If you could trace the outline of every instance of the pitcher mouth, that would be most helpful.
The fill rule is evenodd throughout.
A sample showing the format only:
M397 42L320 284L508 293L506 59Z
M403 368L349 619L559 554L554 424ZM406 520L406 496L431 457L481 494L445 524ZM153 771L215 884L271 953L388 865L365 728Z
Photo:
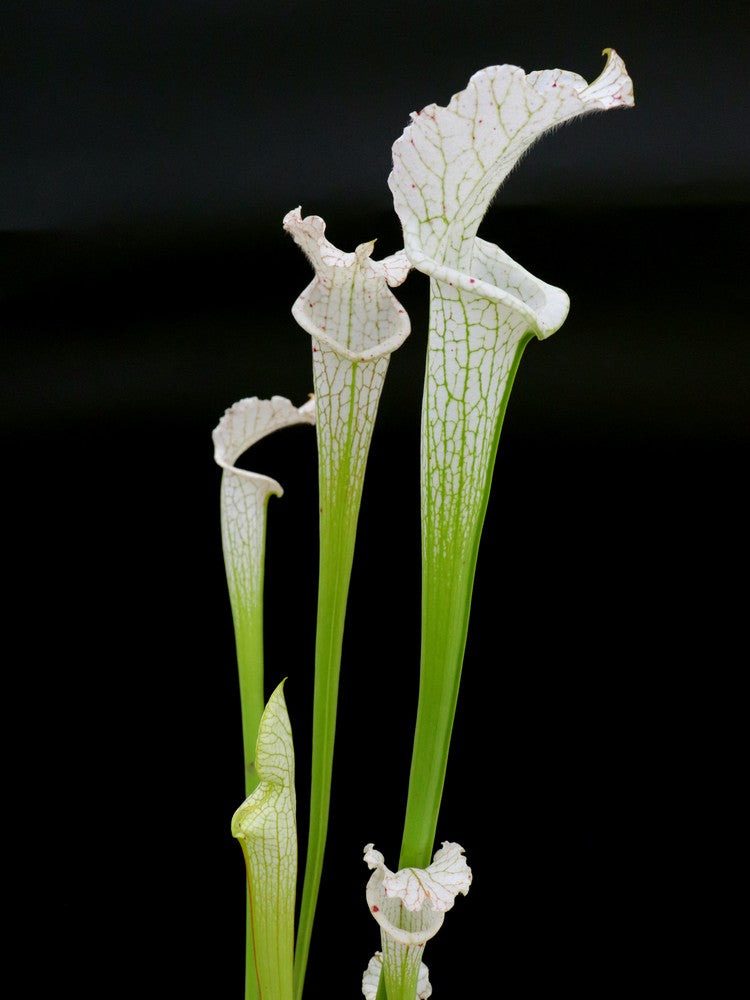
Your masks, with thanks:
M443 923L445 914L441 911L436 911L425 905L421 911L413 912L406 910L397 897L388 898L383 887L384 875L383 870L376 870L368 881L366 888L366 899L372 915L389 938L399 944L409 947L423 945L438 933ZM401 927L390 918L404 913L413 920L421 920L424 926L414 930L408 930Z
M526 320L528 327L540 339L546 339L561 327L568 315L570 303L568 296L562 289L549 284L534 276L514 261L498 247L479 238L475 238L475 246L480 249L487 260L494 257L496 265L514 271L519 284L533 284L533 293L540 301L532 305L510 292L480 276L463 272L428 257L410 234L405 234L407 253L412 264L416 269L443 284L457 288L474 297L487 300L507 307Z
M341 357L353 363L375 361L392 353L401 346L411 332L411 324L406 310L399 306L393 310L394 322L394 332L376 344L358 351L353 351L343 345L335 338L331 336L315 322L310 314L310 296L317 286L317 279L314 279L305 289L292 306L292 315L301 328L312 337L324 344Z

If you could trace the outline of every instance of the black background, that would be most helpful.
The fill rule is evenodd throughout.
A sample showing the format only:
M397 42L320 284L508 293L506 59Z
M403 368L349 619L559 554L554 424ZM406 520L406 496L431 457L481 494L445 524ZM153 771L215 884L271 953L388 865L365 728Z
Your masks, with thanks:
M618 49L634 78L637 108L577 121L537 145L495 200L481 231L534 273L568 290L572 314L558 335L527 348L506 418L485 534L439 839L463 843L476 879L427 953L436 996L471 994L532 997L563 985L593 999L720 974L706 942L731 832L724 799L736 739L735 679L744 665L745 470L749 429L746 254L748 153L740 64L747 27L741 3L480 3L457 4L3 3L0 195L1 420L5 461L9 784L21 794L10 827L17 840L28 917L16 922L35 950L27 996L56 984L79 995L240 996L243 970L243 870L228 824L243 792L232 631L223 573L211 431L225 408L241 396L283 394L300 404L311 389L308 342L288 311L312 272L280 224L290 207L325 216L331 240L345 250L377 235L379 257L401 246L386 184L390 147L415 108L446 100L480 67L499 62L572 69L593 80L605 45ZM309 976L309 996L358 995L359 977L379 938L364 903L363 845L371 840L396 865L417 684L419 591L418 426L427 312L427 280L413 274L397 293L412 317L413 335L392 359L368 469L345 644L330 850ZM268 691L284 676L297 747L300 829L304 832L317 554L314 432L302 427L256 447L247 466L279 478L287 492L269 508L266 661Z

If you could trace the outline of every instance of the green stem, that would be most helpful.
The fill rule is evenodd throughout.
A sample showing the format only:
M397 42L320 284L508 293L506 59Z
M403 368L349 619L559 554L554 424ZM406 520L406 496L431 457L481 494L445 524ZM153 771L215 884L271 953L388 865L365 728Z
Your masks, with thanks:
M240 626L236 634L236 640L242 725L245 798L249 797L259 783L255 765L255 757L259 723L265 706L264 697L264 673L262 615L251 629Z
M374 377L381 380L387 366L387 359L380 359L376 364L364 365L351 362L343 393L350 401L338 411L344 418L330 421L317 382L320 510L320 555L315 664L309 834L295 955L295 1000L301 1000L322 873L329 818L339 680L346 609L366 462L377 406L368 412L355 405L358 396Z
M245 798L249 797L259 782L255 764L255 753L259 724L263 709L263 638L261 629L256 629L254 635L245 637L250 641L241 642L238 634L237 648L240 683L245 782ZM246 901L245 991L245 1000L261 1000L257 978L254 938L250 895L248 886Z
M451 507L453 522L447 525L440 516L446 505L436 506L434 493L423 486L422 642L419 697L405 819L399 867L428 867L432 858L463 663L479 544L490 492L493 468L507 403L523 350L533 335L529 333L519 343L503 390L495 422L489 460L480 477L461 484L462 495ZM422 436L426 444L423 459L426 471L423 482L432 483L432 462L428 436ZM453 433L457 440L463 435L459 425ZM472 513L466 522L459 519L467 510ZM441 539L452 539L450 544L439 544ZM426 397L425 414L430 410Z
M345 527L329 515L321 518L321 559L316 642L311 775L310 813L306 863L295 954L295 998L299 1000L302 993L322 872L328 828L341 655L348 590L353 555L356 524Z
M255 762L259 725L265 707L264 686L263 591L263 568L265 564L265 524L264 520L260 556L259 590L255 593L256 599L251 605L244 605L239 609L235 623L236 652L238 667L242 729L245 798L249 797L259 783ZM245 982L244 1000L260 1000L257 973L251 903L248 886L246 905Z

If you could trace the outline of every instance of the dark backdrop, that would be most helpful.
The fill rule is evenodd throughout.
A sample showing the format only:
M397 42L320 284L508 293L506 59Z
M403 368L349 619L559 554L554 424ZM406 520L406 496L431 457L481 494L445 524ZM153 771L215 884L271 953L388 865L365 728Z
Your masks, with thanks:
M345 250L376 235L380 257L401 246L386 184L390 147L414 109L448 99L478 69L498 61L598 74L605 45L621 52L635 82L637 109L579 120L538 144L496 199L482 230L534 273L571 293L571 316L554 339L527 348L506 420L478 571L476 598L439 839L463 843L476 879L427 954L437 997L466 992L523 998L565 986L593 999L717 972L706 946L705 893L721 876L723 850L703 843L711 825L724 837L723 782L734 750L733 675L740 671L748 432L746 259L748 147L743 118L743 3L591 3L259 4L252 2L3 3L0 189L1 419L5 460L9 771L21 797L11 828L35 849L21 871L29 918L18 921L39 955L31 997L55 982L82 997L115 991L212 997L240 995L243 958L243 872L228 822L243 793L238 698L218 526L218 487L209 434L225 408L241 396L283 394L300 404L311 389L307 340L288 310L312 274L280 223L296 204L327 219L331 239ZM331 847L310 971L310 996L352 994L379 935L364 906L362 848L371 839L396 864L416 688L419 598L418 426L427 308L427 281L414 274L399 292L415 331L392 361L368 468L345 649ZM267 675L269 691L283 675L296 738L301 829L305 827L316 559L315 435L303 428L254 449L247 465L279 478L287 493L269 509Z

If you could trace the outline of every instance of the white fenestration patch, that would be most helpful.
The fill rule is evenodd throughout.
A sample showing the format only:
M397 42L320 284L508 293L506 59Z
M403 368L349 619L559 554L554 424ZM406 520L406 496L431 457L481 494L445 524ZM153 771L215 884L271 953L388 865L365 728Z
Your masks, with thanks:
M633 87L622 60L613 50L605 50L607 61L601 76L590 85L576 74L560 70L539 71L527 74L517 66L492 66L473 74L465 90L453 96L446 108L433 104L411 115L412 122L393 146L393 171L388 180L404 231L406 253L413 266L423 270L432 263L471 273L474 236L496 190L533 142L550 129L589 111L633 106Z
M456 843L444 842L441 848L435 853L432 864L425 869L405 868L394 873L385 866L383 855L370 844L365 848L364 860L374 872L367 889L374 896L382 891L388 902L394 900L411 912L422 911L427 905L432 911L445 913L453 907L457 894L467 895L472 879L472 874L464 856L463 848ZM374 916L383 927L382 909Z
M410 331L408 315L388 289L402 284L411 268L403 250L380 261L370 258L376 241L360 244L352 254L341 251L328 241L325 235L326 223L318 216L302 217L299 207L285 216L283 225L306 255L315 270L315 278L295 302L293 311L296 321L311 335L353 362L363 362L392 353L403 341Z
M520 346L531 332L542 340L558 330L567 316L569 301L565 292L534 277L497 247L477 237L478 227L496 190L529 147L547 131L585 112L633 106L633 87L621 58L612 50L605 50L608 59L601 75L591 86L579 75L556 69L527 74L516 66L491 66L473 75L465 89L454 96L446 107L431 104L416 114L393 147L393 167L389 182L403 230L405 251L412 265L432 278L428 357L423 414L423 455L422 474L424 547L439 560L447 560L442 571L450 577L451 567L464 565L473 549L476 525L482 514L498 424Z
M385 865L383 855L370 844L365 847L364 860L373 871L366 888L367 903L371 913L380 926L383 967L389 994L401 995L398 990L402 984L418 983L424 946L440 929L446 912L452 908L457 894L467 895L473 876L463 854L463 847L454 843L444 842L441 849L435 853L433 863L425 869L407 868L392 873Z
M375 241L361 244L353 253L342 252L325 238L325 221L317 216L303 217L297 208L286 215L283 225L311 262L316 276L293 304L292 313L299 325L311 335L321 477L321 506L326 510L333 501L337 475L344 475L349 482L362 484L372 430L391 353L402 344L410 332L409 316L388 288L403 283L411 267L403 250L378 262L371 258ZM353 515L360 501L354 488L334 498L342 516Z
M283 496L283 489L277 481L269 477L237 468L235 464L239 457L255 443L272 432L295 424L315 424L315 405L312 399L298 409L285 397L275 396L268 401L255 397L241 400L228 409L213 432L214 459L223 470L221 488L221 516L223 548L234 621L260 603L263 574L263 558L267 502L270 495Z

